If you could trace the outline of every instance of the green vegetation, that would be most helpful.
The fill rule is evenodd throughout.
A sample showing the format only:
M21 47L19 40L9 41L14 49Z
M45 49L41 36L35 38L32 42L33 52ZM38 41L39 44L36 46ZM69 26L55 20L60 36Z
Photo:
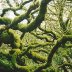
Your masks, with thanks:
M72 72L72 1L70 0L11 0L1 0L0 5L1 3L2 8L2 10L1 8L2 13L0 13L0 71L3 72ZM11 17L11 18L9 17L10 15ZM13 17L12 15L13 13Z

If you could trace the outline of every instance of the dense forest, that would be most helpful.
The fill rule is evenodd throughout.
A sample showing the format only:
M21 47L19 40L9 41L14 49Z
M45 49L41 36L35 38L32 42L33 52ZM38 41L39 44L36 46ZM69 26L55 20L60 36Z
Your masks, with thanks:
M72 0L0 0L0 72L72 72Z

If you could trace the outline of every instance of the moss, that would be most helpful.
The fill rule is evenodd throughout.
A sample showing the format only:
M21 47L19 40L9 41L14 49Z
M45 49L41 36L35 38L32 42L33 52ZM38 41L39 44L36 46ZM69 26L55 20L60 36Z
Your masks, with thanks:
M1 42L7 44L11 44L11 46L15 48L19 48L21 46L21 42L19 34L16 34L18 33L14 30L10 29L8 30L6 30L1 33L1 37L0 38Z
M21 44L21 42L19 34L17 34L17 32L15 30L11 29L10 28L8 32L12 35L12 36L14 40L13 44L14 44L15 47L19 48Z
M20 23L16 26L21 30L21 29L25 29L26 31L27 24L24 24Z
M4 17L0 17L0 24L5 24L6 25L11 24L11 20L8 18Z
M31 66L24 66L18 65L16 60L17 56L21 53L20 49L12 49L15 51L13 55L12 56L12 64L18 69L22 71L29 72L31 71L29 71L30 67Z
M47 8L47 3L48 3L52 0L47 1L49 0L44 0L46 1L42 1L40 7L39 13L37 17L35 18L37 19L35 19L30 23L26 26L22 27L22 28L18 26L17 28L17 24L27 17L28 17L30 11L29 11L25 14L19 16L14 19L11 26L15 28L13 29L18 29L23 32L29 32L33 30L39 26L40 26L40 25L44 19Z
M12 36L6 31L8 30L6 30L2 32L1 37L2 42L7 43L7 44L13 42Z
M13 66L11 62L5 59L0 58L0 67L5 67L3 68L9 71L13 70Z
M32 58L34 60L38 61L43 62L47 61L47 58L42 56L38 53L32 51L28 53L27 52L28 57Z
M34 72L42 71L42 70L47 68L51 66L52 60L52 59L54 55L58 49L59 48L63 45L62 44L64 45L67 41L71 41L72 43L72 35L66 35L64 36L57 41L57 42L53 48L48 56L47 62L46 65L40 67Z

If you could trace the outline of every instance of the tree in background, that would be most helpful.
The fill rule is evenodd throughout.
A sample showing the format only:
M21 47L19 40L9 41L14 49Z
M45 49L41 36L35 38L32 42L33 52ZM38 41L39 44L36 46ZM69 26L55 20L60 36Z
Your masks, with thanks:
M67 61L63 62L64 61L60 60L60 57L61 56L57 57L57 55L62 55L61 54L61 49L58 53L58 48L72 48L72 38L71 27L70 29L68 28L72 26L71 25L72 21L71 20L72 16L71 1L63 0L53 0L55 1L47 0L24 0L26 1L20 0L11 0L13 1L7 0L2 1L3 7L5 4L5 8L2 9L2 13L0 15L0 43L1 47L0 56L0 69L4 70L8 72L41 72L56 72L60 71L61 72L63 70L65 72L71 71L72 66L72 62L71 61ZM72 58L72 56L69 56L72 54L72 52L69 50L65 50L63 54L64 54L65 61L68 57ZM63 18L65 16L63 16L65 12L63 11L66 11L67 7L71 9L68 10L68 16L64 18L67 18L64 22ZM8 18L8 16L11 12L13 12L13 19ZM2 47L2 45L3 43L9 45L9 47L5 49L5 47ZM57 64L53 63L54 59L55 60L55 62L58 57L60 61ZM56 58L54 58L52 57L56 55ZM70 52L71 54L68 54L68 51ZM57 66L57 68L54 68L54 66ZM70 55L68 56L66 58L66 55ZM6 14L8 13L8 15ZM26 24L25 22L26 20Z

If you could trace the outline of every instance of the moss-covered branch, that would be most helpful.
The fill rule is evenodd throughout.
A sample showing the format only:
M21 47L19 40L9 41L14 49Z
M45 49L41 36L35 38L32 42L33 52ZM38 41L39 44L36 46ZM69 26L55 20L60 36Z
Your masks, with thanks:
M26 51L25 48L22 53L22 55L23 55L29 51L29 50L38 48L39 47L43 47L49 45L55 45L51 42L52 43L48 42L45 42L47 43L40 43L39 45L39 43L35 45L29 45L25 47L27 47Z
M20 48L21 44L21 40L19 34L18 35L16 31L12 29L10 29L3 31L0 35L0 43L10 44L12 46L10 47L16 48Z
M18 65L16 60L18 55L22 52L18 49L14 49L13 52L14 50L14 54L12 56L12 60L11 60L14 67L18 69L23 70L26 72L30 72L28 70L28 66L22 66Z
M20 48L21 44L20 36L17 34L15 30L11 29L9 29L8 33L9 31L9 33L12 37L14 42L13 43L13 47Z
M41 1L39 13L35 20L31 22L26 26L22 26L22 29L19 25L17 28L18 23L25 19L29 17L29 13L30 14L32 10L36 9L39 5L38 6L38 1L37 1L30 6L26 13L19 16L15 17L13 21L9 22L10 20L5 19L7 20L2 19L2 18L1 16L0 21L3 25L3 23L6 24L10 24L9 28L17 29L23 32L29 32L33 30L39 26L44 19L46 11L47 5L51 0L44 0L46 1ZM9 9L16 10L12 8L8 8L8 9L5 9L4 12L9 10Z
M47 8L47 5L51 0L44 0L44 1L43 0L41 2L39 13L35 20L30 23L28 25L23 27L23 28L20 28L20 27L18 29L23 32L29 32L35 29L36 28L41 24L41 23L44 20L45 14L47 9L46 8ZM18 23L18 20L16 22ZM23 17L25 17L23 16ZM24 19L24 18L23 18ZM15 23L15 22L14 23Z
M49 35L55 39L57 38L55 33L53 31L49 31L44 29L40 27L38 27L40 30Z
M67 70L72 68L72 64L70 63L64 63L58 67L61 68L66 72L67 72L69 71ZM68 67L70 68L65 68Z
M33 3L32 3L26 13L23 14L19 16L15 17L11 24L11 28L12 28L16 29L19 22L21 22L23 20L28 18L30 13L32 13L30 12L38 7L38 2L37 0L35 4Z
M4 17L0 17L0 25L4 24L7 25L11 24L11 19Z
M12 59L11 59L13 66L17 69L18 69L22 72L22 71L29 72L33 72L30 70L34 68L35 67L31 65L25 66L27 65L23 66L22 66L18 64L16 58L17 60L17 56L21 53L20 49L15 49L13 50L14 52L13 56L12 54Z
M48 60L46 59L48 58L44 57L38 53L33 51L29 51L31 52L27 52L26 54L30 59L31 57L34 61L38 62L36 61L45 62Z
M26 1L22 3L17 7L16 8L12 6L12 4L8 1L10 0L6 0L8 4L10 7L11 8L6 8L2 10L1 18L2 17L3 17L6 12L10 10L14 12L14 14L18 16L19 14L16 13L17 10L22 9L23 6L24 8L24 5L32 1L33 0Z
M62 28L63 33L68 34L67 28L70 17L70 13L66 21L63 20L63 14L64 8L66 1L67 0L60 2L59 9L59 15L58 19L60 24L61 30Z
M65 63L61 65L60 64L59 69L61 67L68 66L72 68L72 64L70 63Z
M42 69L46 69L46 68L51 66L52 60L52 59L54 55L58 49L60 47L66 43L67 41L71 41L72 43L72 35L66 35L64 36L58 40L58 41L51 51L48 57L48 59L46 65L44 65L40 67L36 70L34 71L37 72L38 72L42 70Z
M52 42L52 41L48 39L48 36L36 35L35 33L31 32L31 34L35 36L37 38L42 40L43 39L47 40L45 41L48 42Z

